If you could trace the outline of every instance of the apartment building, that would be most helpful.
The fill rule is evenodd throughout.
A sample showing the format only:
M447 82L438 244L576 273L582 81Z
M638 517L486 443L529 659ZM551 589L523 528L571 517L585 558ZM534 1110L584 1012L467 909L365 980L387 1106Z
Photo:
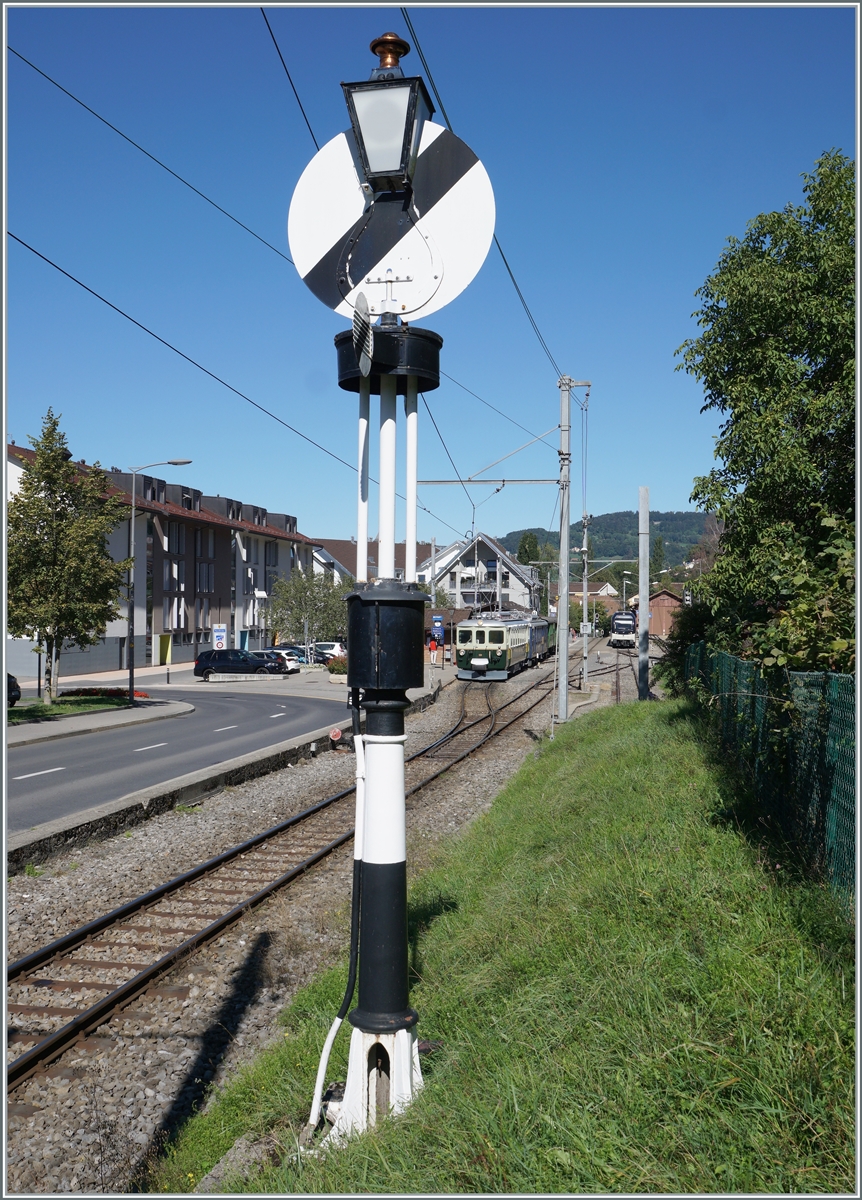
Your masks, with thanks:
M213 625L225 624L229 646L255 650L269 643L268 601L277 578L287 578L295 567L313 571L314 542L298 531L296 517L218 495L209 497L187 484L176 484L140 473L135 479L135 662L139 666L192 662L201 646L211 645ZM128 609L124 601L120 617L109 624L98 645L84 650L64 646L60 667L63 675L125 668L127 660ZM115 527L108 548L116 560L130 557L132 475L112 469L106 473L129 510L129 518ZM29 639L6 639L8 670L27 676L35 675L36 663ZM32 450L12 445L7 447L8 493L16 491L25 462L34 458ZM82 460L80 470L89 470Z

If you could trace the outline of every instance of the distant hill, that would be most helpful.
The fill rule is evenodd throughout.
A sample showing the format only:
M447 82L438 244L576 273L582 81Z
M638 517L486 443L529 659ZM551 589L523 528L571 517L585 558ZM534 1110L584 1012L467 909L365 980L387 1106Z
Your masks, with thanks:
M692 549L700 540L703 534L707 514L695 512L651 512L650 517L651 544L657 534L663 537L666 563L672 567L688 560ZM605 557L636 559L638 554L638 514L632 510L594 516L588 530L596 558ZM559 549L559 531L549 531L539 528L513 531L497 539L509 552L515 554L522 535L526 532L534 532L540 544L549 543ZM571 546L579 546L582 541L582 522L571 525Z

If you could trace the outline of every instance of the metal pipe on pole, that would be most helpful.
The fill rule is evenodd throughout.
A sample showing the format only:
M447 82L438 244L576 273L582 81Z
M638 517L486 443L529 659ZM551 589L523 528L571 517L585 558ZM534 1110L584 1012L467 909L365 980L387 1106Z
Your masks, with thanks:
M407 376L406 391L404 402L406 422L406 491L405 582L416 582L417 492L418 464L418 393L416 376Z
M639 491L639 549L638 640L638 700L649 700L649 487L640 486Z
M359 405L358 450L357 543L356 579L359 583L367 581L368 547L369 452L370 388L370 380L368 376L360 376Z
M380 406L379 556L378 579L395 579L395 514L396 492L396 377L384 374L381 378Z
M561 722L568 720L569 617L570 526L570 475L571 453L570 441L571 425L571 389L574 382L567 376L562 376L558 382L560 391L560 530L559 574L557 614L557 643L560 660L558 676L558 718Z

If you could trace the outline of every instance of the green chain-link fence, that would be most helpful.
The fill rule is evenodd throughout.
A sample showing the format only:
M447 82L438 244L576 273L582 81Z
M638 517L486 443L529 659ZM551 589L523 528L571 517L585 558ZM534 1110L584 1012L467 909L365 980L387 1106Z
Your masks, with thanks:
M809 864L827 878L845 913L852 918L855 898L855 677L829 673L786 673L782 689L772 688L756 665L723 652L708 653L702 641L686 651L685 680L698 680L713 698L722 741L749 770L758 804L802 851Z

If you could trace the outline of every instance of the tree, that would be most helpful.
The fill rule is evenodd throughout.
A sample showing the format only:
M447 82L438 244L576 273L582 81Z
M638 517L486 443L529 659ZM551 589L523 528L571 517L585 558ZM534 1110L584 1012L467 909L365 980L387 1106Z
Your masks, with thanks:
M649 564L650 580L659 580L660 574L665 567L665 554L663 537L659 534L654 538L652 551Z
M518 547L517 556L518 562L524 565L528 565L533 562L537 561L539 557L539 549L536 534L528 531L521 535Z
M433 604L426 604L426 608L432 607L436 609L448 609L452 607L452 603L450 595L438 582L435 587L435 591Z
M308 620L308 636L311 641L332 640L344 637L347 626L347 608L343 598L356 586L351 578L336 584L331 573L316 573L310 570L307 574L297 566L286 579L278 579L273 586L270 604L270 619L273 630L277 630L281 640L302 644L305 638L305 621Z
M703 307L695 314L703 333L681 345L682 367L704 384L704 411L714 410L724 417L715 451L721 465L694 481L693 501L725 522L715 564L698 589L714 615L712 643L772 665L794 664L797 669L853 670L855 644L846 627L844 593L855 589L852 573L842 576L840 602L834 591L836 557L843 553L839 544L853 538L855 345L855 187L853 163L834 149L818 159L814 173L804 175L805 204L761 215L749 223L744 239L730 238L715 271L698 292Z
M121 592L131 560L114 561L108 549L108 536L127 514L127 506L111 490L110 482L97 461L89 470L71 462L65 434L60 430L58 417L48 408L39 438L29 438L36 456L32 462L22 456L23 472L19 491L8 502L8 630L13 636L33 638L45 652L45 702L56 698L59 657L64 643L82 647L97 644L109 621L119 617Z

